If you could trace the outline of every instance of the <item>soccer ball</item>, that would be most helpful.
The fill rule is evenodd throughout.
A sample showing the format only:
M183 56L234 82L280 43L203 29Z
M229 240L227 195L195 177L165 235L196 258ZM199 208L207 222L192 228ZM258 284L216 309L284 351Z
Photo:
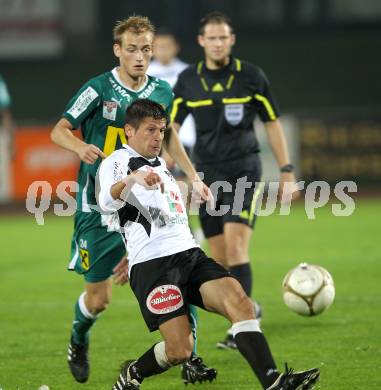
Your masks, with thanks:
M333 303L335 295L335 289L332 277L328 271L321 266L304 263L302 263L290 270L285 277L282 285L283 295L283 299L287 307L299 314L305 316L313 316L319 314L325 310Z

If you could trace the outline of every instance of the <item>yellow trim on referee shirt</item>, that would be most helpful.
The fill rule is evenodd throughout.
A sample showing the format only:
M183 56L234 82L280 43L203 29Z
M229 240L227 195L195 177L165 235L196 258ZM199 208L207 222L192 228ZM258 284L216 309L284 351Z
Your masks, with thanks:
M204 106L212 105L213 104L213 100L211 99L207 99L205 100L191 101L187 101L186 104L188 107L195 108L199 107Z
M262 95L259 94L255 94L254 97L259 101L263 103L267 112L271 121L276 119L276 116L272 107L270 103L266 97Z
M183 102L183 98L179 97L180 98L176 98L173 102L173 106L172 110L170 114L170 119L171 123L173 123L175 119L178 112L179 105Z
M226 85L226 89L229 90L231 87L235 78L234 74L231 74Z
M201 74L202 67L203 63L203 61L200 61L197 66L197 74Z
M252 96L245 96L247 97L239 98L223 98L222 101L225 104L241 104L246 103L252 100Z
M241 70L241 62L240 60L236 58L235 60L236 62L236 68L237 72L240 72Z
M251 204L249 218L249 225L251 225L253 221L256 209L256 207L259 195L262 191L264 186L264 182L260 181L262 182L259 182L258 188L255 190Z

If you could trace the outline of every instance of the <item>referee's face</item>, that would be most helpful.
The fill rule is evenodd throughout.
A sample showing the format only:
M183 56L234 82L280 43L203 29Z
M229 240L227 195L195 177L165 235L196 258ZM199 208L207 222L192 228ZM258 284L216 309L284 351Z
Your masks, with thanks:
M153 54L153 34L150 32L134 33L130 31L126 31L122 36L121 40L121 44L114 44L114 54L119 58L121 70L133 79L144 76Z
M166 119L155 119L151 117L147 117L142 120L138 129L126 124L125 128L126 134L128 138L128 143L130 147L131 147L142 156L149 159L157 157L160 153L165 132L166 128Z
M227 24L223 23L211 23L204 26L204 34L198 36L198 42L204 49L207 62L208 60L217 64L223 63L224 65L228 61L231 50L235 42L235 35L231 33L231 29Z

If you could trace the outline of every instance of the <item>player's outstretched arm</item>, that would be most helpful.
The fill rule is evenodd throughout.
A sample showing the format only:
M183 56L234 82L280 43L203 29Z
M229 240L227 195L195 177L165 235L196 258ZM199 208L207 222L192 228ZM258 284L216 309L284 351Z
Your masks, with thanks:
M51 132L51 138L54 143L61 147L71 151L77 154L82 161L89 164L93 164L98 158L98 157L105 158L106 156L96 145L88 144L81 140L72 133L73 127L67 119L61 118L54 127Z
M129 192L134 184L139 184L143 186L148 190L156 190L160 188L163 193L163 184L161 179L159 175L155 172L151 172L135 171L120 181L116 183L111 186L110 191L111 197L115 200L125 200L127 197Z

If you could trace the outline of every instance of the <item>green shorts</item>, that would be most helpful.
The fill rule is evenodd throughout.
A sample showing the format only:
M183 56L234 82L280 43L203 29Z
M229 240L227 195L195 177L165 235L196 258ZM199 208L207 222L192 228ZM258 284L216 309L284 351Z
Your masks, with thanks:
M120 233L115 231L110 231L106 225L106 220L107 216L103 216L99 213L95 211L89 213L76 211L74 223L74 230L71 245L71 260L68 267L69 270L74 270L78 273L84 275L86 282L98 282L106 280L112 275L114 267L126 253L126 248L122 237Z

